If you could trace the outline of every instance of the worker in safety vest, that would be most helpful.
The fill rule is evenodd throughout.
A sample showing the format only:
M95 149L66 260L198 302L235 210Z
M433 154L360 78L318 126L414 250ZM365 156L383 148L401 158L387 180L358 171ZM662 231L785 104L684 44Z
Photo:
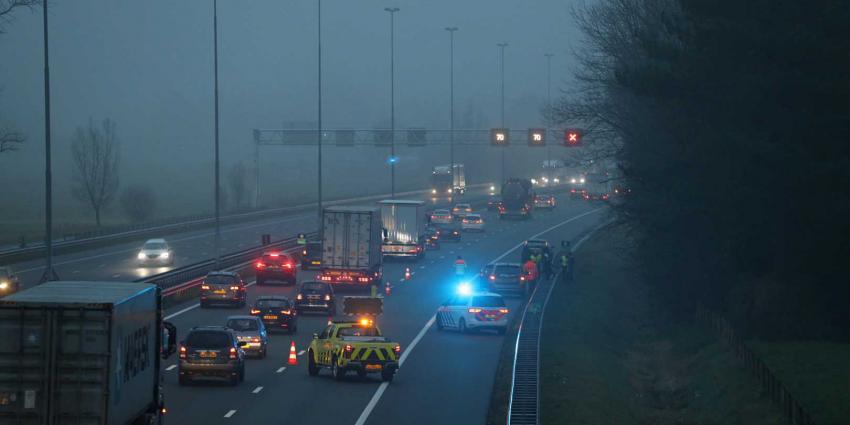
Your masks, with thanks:
M558 253L558 263L561 269L560 279L564 282L572 281L573 277L574 259L569 241L561 241L562 250Z
M307 244L307 240L305 235L302 233L301 233L297 235L297 244L300 245L305 245Z
M457 256L457 258L453 265L455 274L455 276L462 277L466 275L467 269L467 265L466 263L461 256Z
M535 261L531 257L523 266L523 270L525 274L527 281L532 284L536 283L538 276L538 269Z

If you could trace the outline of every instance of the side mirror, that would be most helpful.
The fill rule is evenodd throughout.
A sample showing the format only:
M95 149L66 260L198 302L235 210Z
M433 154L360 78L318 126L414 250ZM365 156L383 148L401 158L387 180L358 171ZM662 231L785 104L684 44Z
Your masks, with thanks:
M248 343L245 341L240 341L236 344L240 347L244 347L247 346Z
M317 333L313 333L313 339L318 339L318 337L319 337Z
M166 359L176 352L177 348L177 327L170 322L163 322L162 325L162 358ZM181 346L183 343L181 340Z

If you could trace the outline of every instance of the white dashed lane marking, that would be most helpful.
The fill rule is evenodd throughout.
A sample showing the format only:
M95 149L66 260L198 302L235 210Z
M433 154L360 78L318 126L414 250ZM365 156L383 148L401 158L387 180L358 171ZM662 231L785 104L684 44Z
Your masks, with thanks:
M281 367L276 370L276 373L281 373L286 370L286 367Z
M261 386L257 386L252 392L253 394L257 394L263 390L263 387Z
M224 418L229 418L233 416L236 412L236 410L229 410L224 416Z
M307 351L304 350L302 350L298 352L297 355L301 356L302 355Z
M166 368L166 371L170 371L176 368L178 366L176 365L171 365Z

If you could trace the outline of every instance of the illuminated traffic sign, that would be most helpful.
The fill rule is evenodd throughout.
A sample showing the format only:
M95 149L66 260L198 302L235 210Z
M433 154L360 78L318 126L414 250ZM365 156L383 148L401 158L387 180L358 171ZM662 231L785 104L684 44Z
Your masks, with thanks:
M508 146L510 141L509 140L509 129L491 129L491 145L498 146Z
M577 129L569 129L564 131L564 146L580 146L582 138L582 134L581 130Z
M535 147L541 147L546 145L546 129L528 129L528 145Z

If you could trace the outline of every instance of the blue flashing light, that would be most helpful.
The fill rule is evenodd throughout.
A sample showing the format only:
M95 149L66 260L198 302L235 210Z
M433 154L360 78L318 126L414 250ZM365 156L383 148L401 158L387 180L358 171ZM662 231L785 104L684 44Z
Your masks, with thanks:
M457 289L457 293L462 296L468 296L472 294L472 286L467 282L462 282L458 285Z

